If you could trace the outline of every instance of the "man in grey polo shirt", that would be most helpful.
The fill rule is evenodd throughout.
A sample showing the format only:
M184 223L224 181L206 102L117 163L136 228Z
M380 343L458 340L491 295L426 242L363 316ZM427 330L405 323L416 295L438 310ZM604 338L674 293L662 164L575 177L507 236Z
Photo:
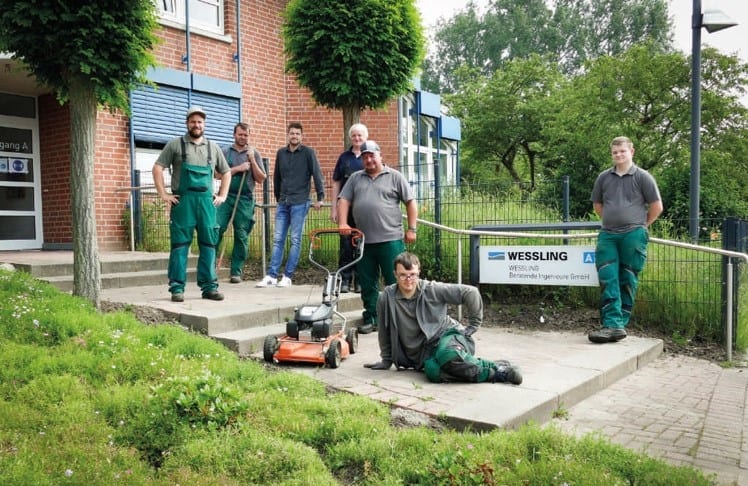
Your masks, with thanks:
M618 342L627 336L625 328L629 321L638 285L638 275L646 263L648 238L648 228L663 211L663 205L655 179L645 170L635 165L633 161L634 149L632 141L626 137L616 137L611 143L611 151L614 167L603 171L597 178L593 187L591 198L595 212L602 218L602 229L599 234L596 249L596 264L601 290L600 313L602 328L589 332L588 339L596 343Z
M378 283L381 275L387 285L396 284L396 279L392 269L395 258L406 249L403 240L409 244L415 243L418 208L407 180L400 172L385 166L382 161L380 148L376 142L369 140L360 147L364 170L352 173L339 196L338 205L338 223L340 229L351 229L347 223L349 210L351 209L358 228L365 234L365 250L362 258L357 265L358 276L361 286L361 296L364 306L364 323L358 331L364 334L377 330L378 325L377 315ZM408 223L407 230L403 232L402 215L400 207L401 202L405 204Z

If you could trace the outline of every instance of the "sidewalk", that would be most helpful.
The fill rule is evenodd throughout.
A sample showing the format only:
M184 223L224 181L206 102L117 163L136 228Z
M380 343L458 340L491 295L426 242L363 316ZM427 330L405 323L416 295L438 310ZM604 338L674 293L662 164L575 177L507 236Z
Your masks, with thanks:
M744 368L723 369L714 363L689 357L668 355L661 357L589 398L570 408L567 419L553 419L553 424L578 435L596 432L627 448L645 451L649 456L661 458L676 465L690 465L709 473L717 474L720 484L748 485L748 371Z

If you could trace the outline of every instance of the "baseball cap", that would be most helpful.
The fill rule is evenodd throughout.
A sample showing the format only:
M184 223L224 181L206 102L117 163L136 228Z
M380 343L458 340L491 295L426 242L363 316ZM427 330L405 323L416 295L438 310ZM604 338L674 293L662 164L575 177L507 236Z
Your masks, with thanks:
M208 118L204 110L199 106L193 106L189 108L185 119L189 119L193 114L197 114L201 115L203 119L204 119Z
M377 143L371 140L368 140L368 141L361 145L361 154L369 152L372 153L376 152L380 152L380 148Z

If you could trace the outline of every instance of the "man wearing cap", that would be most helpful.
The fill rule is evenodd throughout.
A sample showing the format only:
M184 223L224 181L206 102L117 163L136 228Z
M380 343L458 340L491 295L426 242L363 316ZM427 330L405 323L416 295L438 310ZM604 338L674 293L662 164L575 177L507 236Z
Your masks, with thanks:
M361 286L361 296L364 307L364 323L358 331L366 335L378 328L377 301L379 294L378 283L381 275L387 285L396 284L396 279L392 271L394 259L405 250L405 243L411 244L416 242L417 204L406 178L399 172L383 165L380 148L375 141L367 140L360 148L364 169L351 175L339 196L338 203L338 224L340 229L351 229L347 222L350 209L358 227L365 235L365 248L363 256L357 265L358 276ZM405 204L407 219L407 229L403 232L402 215L400 207L401 202Z
M197 283L202 291L202 299L223 300L223 295L217 291L218 283L215 266L218 226L216 222L216 208L226 200L231 180L231 171L220 147L214 142L207 140L204 136L206 113L199 107L193 107L188 110L186 118L187 133L167 143L153 166L153 178L159 197L170 207L170 231L171 247L168 270L169 288L172 302L183 302L186 279L186 266L193 235L197 231L199 254L197 272ZM163 169L171 169L171 193L166 192ZM218 194L214 194L214 174L220 174L220 186Z

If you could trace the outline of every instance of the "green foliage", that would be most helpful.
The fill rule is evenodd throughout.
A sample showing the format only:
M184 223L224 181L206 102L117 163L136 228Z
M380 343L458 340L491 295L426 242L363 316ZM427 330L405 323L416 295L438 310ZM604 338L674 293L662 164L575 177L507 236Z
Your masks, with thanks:
M482 434L436 431L423 427L401 430L390 425L389 409L381 403L347 393L330 393L322 383L297 373L268 370L256 361L243 361L212 340L169 325L143 326L129 313L101 314L75 297L61 293L23 273L0 272L0 312L4 325L0 329L0 444L0 483L5 484L236 484L492 484L498 480L508 484L625 484L709 484L702 474L687 468L678 468L613 445L601 439L576 439L554 430L529 426L513 432L497 431ZM75 328L67 321L70 307L75 308L83 325ZM46 314L44 331L33 325L39 308ZM19 324L4 326L15 311ZM35 337L46 332L57 336L54 340Z
M423 57L425 41L419 16L413 0L366 0L357 2L302 0L291 0L284 13L283 37L287 56L286 69L296 75L301 86L308 88L318 103L332 109L351 107L357 110L365 108L380 108L394 97L411 90L411 81Z
M129 91L132 86L144 81L145 70L155 63L151 50L157 41L153 31L157 23L155 4L150 0L133 0L126 2L101 1L84 3L49 0L11 2L0 9L0 48L23 62L41 83L56 89L61 99L67 99L71 85L84 85L94 92L97 101L101 104L127 111Z
M553 62L538 56L531 56L526 59L507 61L503 70L497 71L490 78L470 76L469 72L460 94L445 97L445 101L452 109L455 115L461 119L465 135L461 146L464 159L463 174L466 179L485 182L502 181L520 182L530 180L530 190L534 185L536 173L535 161L543 157L544 148L542 131L548 116L548 98L559 89L564 81Z
M451 18L439 21L427 63L422 66L427 89L434 92L461 92L463 87L456 73L459 67L477 68L484 76L489 76L508 62L538 55L550 57L563 73L579 72L587 61L600 57L620 54L636 43L649 40L661 51L671 46L667 4L666 0L559 0L551 4L542 0L497 0L490 3L487 10L482 14L473 2L468 2L465 8Z

